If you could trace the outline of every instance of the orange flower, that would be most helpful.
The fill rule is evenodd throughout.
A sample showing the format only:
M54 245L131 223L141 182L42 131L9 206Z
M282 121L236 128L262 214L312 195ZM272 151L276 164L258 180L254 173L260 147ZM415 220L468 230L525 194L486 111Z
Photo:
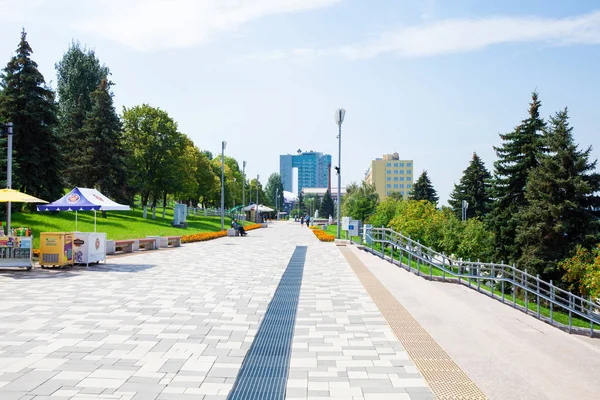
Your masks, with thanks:
M335 236L326 232L322 230L317 230L315 229L312 231L319 240L323 242L333 242L335 238Z
M205 241L227 236L227 232L225 229L224 231L212 232L199 233L183 236L181 240L182 243L189 243ZM261 228L261 224L252 224L243 228L247 231L256 229Z

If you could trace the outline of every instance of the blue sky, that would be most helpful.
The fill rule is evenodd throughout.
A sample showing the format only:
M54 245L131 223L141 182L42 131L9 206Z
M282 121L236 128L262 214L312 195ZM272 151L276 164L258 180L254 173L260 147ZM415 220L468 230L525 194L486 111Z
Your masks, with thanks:
M444 205L475 150L491 170L495 155L492 146L501 144L497 133L508 132L526 116L531 91L539 91L545 117L568 105L576 141L583 146L594 146L593 157L600 157L600 137L597 133L600 51L600 5L597 1L579 0L575 2L539 0L480 1L472 0L196 0L112 0L79 2L63 0L0 0L0 64L5 65L16 49L21 28L25 27L38 66L52 85L56 82L54 67L74 38L94 49L101 61L111 69L117 109L146 103L165 109L199 148L219 152L222 139L228 141L227 154L247 163L248 177L260 174L263 184L270 173L279 171L279 154L294 153L297 149L323 151L337 159L337 129L333 116L335 108L344 107L348 112L343 126L342 183L362 180L371 160L385 153L399 152L401 158L414 159L416 176L427 169Z

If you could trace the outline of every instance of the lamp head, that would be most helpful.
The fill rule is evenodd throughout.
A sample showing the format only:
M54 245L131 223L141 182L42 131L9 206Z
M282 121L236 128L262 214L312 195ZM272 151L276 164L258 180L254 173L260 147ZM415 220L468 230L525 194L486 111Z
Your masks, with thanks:
M339 109L335 111L335 120L337 125L341 125L343 123L345 116L346 110L342 108Z

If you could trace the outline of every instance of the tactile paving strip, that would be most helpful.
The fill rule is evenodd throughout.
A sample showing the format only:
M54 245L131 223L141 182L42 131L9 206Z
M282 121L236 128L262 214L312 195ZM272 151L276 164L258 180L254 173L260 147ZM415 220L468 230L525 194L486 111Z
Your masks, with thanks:
M485 400L486 396L481 391L426 331L366 267L351 250L343 247L340 249L365 288L376 304L399 340L415 364L438 399L443 400Z
M228 397L229 400L283 400L285 396L293 335L307 248L303 246L297 246L268 307L254 339L243 362L233 387Z

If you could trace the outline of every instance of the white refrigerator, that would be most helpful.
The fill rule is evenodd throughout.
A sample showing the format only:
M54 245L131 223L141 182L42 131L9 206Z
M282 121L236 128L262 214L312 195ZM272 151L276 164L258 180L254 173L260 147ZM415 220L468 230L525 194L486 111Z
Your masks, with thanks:
M74 250L74 263L79 264L86 264L87 267L91 263L98 263L101 261L106 261L106 233L100 232L75 232L73 244Z

